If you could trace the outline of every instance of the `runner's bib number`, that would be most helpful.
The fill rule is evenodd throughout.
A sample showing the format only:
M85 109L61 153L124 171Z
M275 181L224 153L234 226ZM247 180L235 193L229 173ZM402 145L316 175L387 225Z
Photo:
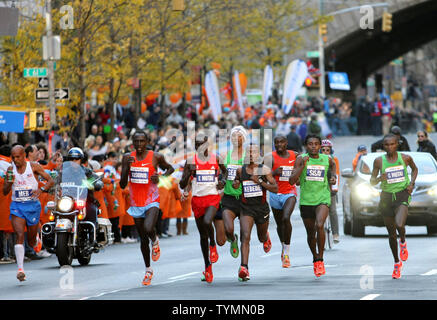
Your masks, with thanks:
M197 170L196 173L196 180L197 184L203 185L210 184L215 184L216 172L215 170Z
M243 181L243 190L245 198L256 197L262 196L263 194L261 185L255 183L255 182L248 180L247 181Z
M143 184L148 184L149 182L149 168L147 167L131 167L130 173L131 172L130 180L132 183Z
M32 197L32 189L24 187L15 187L15 201L29 201L33 200Z
M279 181L289 181L289 179L292 173L294 166L281 166L282 168L282 175L279 177Z
M238 168L242 167L239 165L228 165L227 168L227 180L230 181L234 181L235 179Z
M317 181L322 182L324 181L325 173L325 166L317 165L308 165L307 168L306 180L309 181Z
M387 183L390 184L402 182L406 181L405 180L405 176L404 167L402 166L396 166L394 167L387 168L386 167L385 172L387 175Z

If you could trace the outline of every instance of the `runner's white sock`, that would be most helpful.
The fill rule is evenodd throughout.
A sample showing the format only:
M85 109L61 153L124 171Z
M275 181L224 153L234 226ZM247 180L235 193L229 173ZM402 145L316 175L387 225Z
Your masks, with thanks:
M289 255L289 253L290 245L285 245L284 243L284 246L283 251L284 255Z
M151 267L147 267L146 269L146 273L148 271L153 273L153 271Z
M18 244L14 246L15 253L17 264L19 269L23 269L24 260L25 250L23 245L22 244Z

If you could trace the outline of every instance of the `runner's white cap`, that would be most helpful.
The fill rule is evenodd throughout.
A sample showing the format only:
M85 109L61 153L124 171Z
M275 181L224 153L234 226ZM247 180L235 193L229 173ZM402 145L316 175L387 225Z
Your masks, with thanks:
M232 128L230 136L231 136L235 133L237 132L243 135L245 142L247 139L248 134L246 130L243 126L237 126L233 128Z

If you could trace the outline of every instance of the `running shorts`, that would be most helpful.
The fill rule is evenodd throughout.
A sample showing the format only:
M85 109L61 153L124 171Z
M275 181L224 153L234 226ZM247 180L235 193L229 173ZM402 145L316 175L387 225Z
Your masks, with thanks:
M159 209L159 202L153 202L148 205L144 207L136 207L132 206L127 210L128 214L134 218L145 218L148 210L155 207Z
M269 221L270 212L270 208L267 202L263 204L257 205L249 205L242 202L241 203L241 211L240 215L245 216L251 216L254 220L255 224L264 224L265 222Z
M321 203L321 204L313 206L305 205L300 205L300 211L302 219L316 219L316 210L320 205L324 205L328 207L329 209L329 205L325 203Z
M385 217L394 217L397 209L400 205L404 205L408 207L411 200L411 196L406 189L396 193L391 193L382 191L380 195L379 210L381 214Z
M199 197L193 195L192 200L192 209L194 213L194 215L196 219L202 217L205 213L207 208L212 206L216 208L218 211L219 207L221 198L220 195L209 195L205 196Z
M10 219L11 221L12 215L26 220L27 226L33 226L39 223L41 210L41 205L39 201L28 201L24 202L12 201L10 205Z
M279 194L270 192L269 199L270 202L269 202L272 209L282 210L287 200L292 197L296 197L296 194L292 193L284 194Z
M241 199L235 197L231 195L224 194L221 201L221 206L223 211L226 209L232 211L237 217L240 215L241 205Z

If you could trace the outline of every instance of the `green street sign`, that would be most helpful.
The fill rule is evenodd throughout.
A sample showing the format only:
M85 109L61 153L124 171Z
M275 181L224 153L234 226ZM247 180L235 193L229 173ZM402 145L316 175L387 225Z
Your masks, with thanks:
M319 51L308 51L307 54L307 58L318 58L319 56Z
M25 68L23 72L23 76L26 77L47 77L48 73L48 69L46 68Z

